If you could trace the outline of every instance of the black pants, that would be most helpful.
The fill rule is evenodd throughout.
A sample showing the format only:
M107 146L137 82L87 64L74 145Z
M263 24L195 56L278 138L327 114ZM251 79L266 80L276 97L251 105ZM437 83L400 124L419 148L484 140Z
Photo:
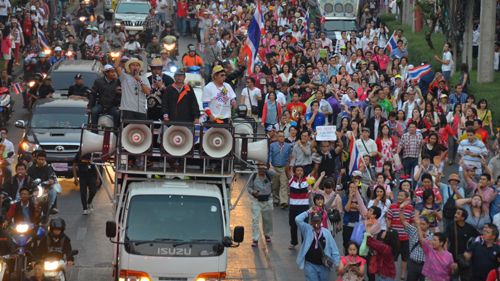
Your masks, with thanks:
M122 120L147 120L147 114L145 113L133 112L135 111L122 110Z
M348 255L348 244L351 240L351 238L353 231L354 227L343 225L343 229L342 234L343 239L344 255Z
M152 41L153 29L146 29L144 35L145 33L144 38L144 46L146 46Z
M294 245L298 245L298 237L297 230L298 232L298 227L295 221L296 216L300 215L303 212L309 209L309 207L307 206L301 206L299 207L293 207L296 209L292 210L289 210L289 222L291 234L291 244ZM304 220L307 222L308 220L309 219Z
M425 280L425 276L422 274L423 264L417 264L410 259L409 258L407 269L407 273L406 280L409 281L423 281Z
M84 210L87 210L88 206L88 204L91 204L96 193L97 189L96 183L97 177L96 173L97 172L94 171L90 172L81 172L79 176L80 186L81 203ZM88 200L87 197L87 188L88 190Z

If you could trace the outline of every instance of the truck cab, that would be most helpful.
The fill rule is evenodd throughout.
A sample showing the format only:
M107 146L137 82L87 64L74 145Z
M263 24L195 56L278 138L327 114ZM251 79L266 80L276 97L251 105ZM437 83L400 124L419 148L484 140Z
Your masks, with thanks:
M326 34L327 38L331 39L333 44L336 44L337 40L341 39L341 32L346 31L348 35L354 30L359 38L363 37L360 31L363 27L359 27L357 17L359 10L359 0L316 0L321 13L325 19L324 25L322 29Z

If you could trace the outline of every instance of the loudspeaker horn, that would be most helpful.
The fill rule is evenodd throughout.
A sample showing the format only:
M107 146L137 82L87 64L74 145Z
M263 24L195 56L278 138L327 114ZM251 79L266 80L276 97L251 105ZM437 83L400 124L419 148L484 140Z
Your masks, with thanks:
M171 126L163 133L162 144L165 151L171 155L176 156L180 156L184 155L189 152L192 148L193 144L193 135L191 131L187 127L177 126Z
M254 133L252 125L249 123L239 123L233 122L234 130L235 134L243 135L247 135L249 137L254 135ZM253 140L252 138L248 138L248 142L252 142Z
M101 152L103 151L103 147L104 137L103 135L96 134L86 130L84 130L82 138L81 155L85 155L91 153L97 152ZM110 134L109 143L109 152L111 152L116 149L116 136L112 133Z
M122 132L121 141L124 149L133 154L140 154L146 151L151 146L152 142L152 134L150 129L146 125L142 124L128 124Z
M267 162L268 154L268 141L266 140L262 140L260 141L255 142L251 143L248 143L247 148L247 160L251 160L258 161L265 163ZM235 153L237 157L237 158L241 158L241 153L242 141L243 140L240 139L236 140L235 149Z
M228 130L219 128L211 128L203 133L203 150L210 156L214 158L218 158L226 156L232 149L233 144L232 135Z

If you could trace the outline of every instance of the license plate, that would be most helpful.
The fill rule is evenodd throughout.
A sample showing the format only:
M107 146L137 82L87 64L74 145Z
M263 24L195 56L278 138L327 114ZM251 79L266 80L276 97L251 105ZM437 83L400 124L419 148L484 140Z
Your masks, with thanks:
M52 165L55 171L68 171L68 163L53 163Z

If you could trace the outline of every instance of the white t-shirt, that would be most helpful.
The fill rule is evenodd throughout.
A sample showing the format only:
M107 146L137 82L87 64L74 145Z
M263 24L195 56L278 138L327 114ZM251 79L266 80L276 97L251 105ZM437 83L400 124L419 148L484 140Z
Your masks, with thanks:
M133 43L128 42L124 44L124 49L127 50L131 50L136 51L134 50L140 49L140 44L138 42L134 41Z
M169 7L168 8L168 4L169 4L167 0L160 0L158 1L157 2L157 8L159 13L165 13L167 12ZM163 10L161 7L166 5L166 6Z
M378 151L377 145L376 144L374 140L370 139L367 140L369 141L365 141L361 139L356 140L356 145L360 153L360 155L364 156L366 154L371 156L372 154L373 153ZM364 145L363 146L363 141L364 141ZM366 150L365 148L366 145ZM367 150L368 148L368 152Z
M231 117L231 101L237 98L231 86L227 83L223 83L223 86L219 88L212 81L203 89L202 98L202 103L208 103L210 111L214 117L222 119L226 119ZM223 92L225 88L225 94Z
M5 5L5 7L1 7L0 10L0 16L7 16L8 14L8 8L11 7L11 4L9 0L0 0L0 5Z
M449 64L442 64L442 71L451 71L452 63L452 56L451 52L445 52L447 53L443 53L443 59L444 61L448 61L449 59Z
M261 92L259 88L255 87L254 90L250 90L247 88L243 89L241 95L246 97L244 103L249 110L250 110L252 105L254 106L258 106L258 102L257 97L261 97ZM250 100L251 98L251 102L250 104ZM250 99L249 97L250 95Z
M499 70L500 54L500 52L495 52L494 55L494 70Z
M282 92L276 91L277 96L277 100L281 107L287 106L286 97ZM265 99L265 103L269 102L268 101L268 95L270 94L266 94ZM253 100L252 101L253 103Z

